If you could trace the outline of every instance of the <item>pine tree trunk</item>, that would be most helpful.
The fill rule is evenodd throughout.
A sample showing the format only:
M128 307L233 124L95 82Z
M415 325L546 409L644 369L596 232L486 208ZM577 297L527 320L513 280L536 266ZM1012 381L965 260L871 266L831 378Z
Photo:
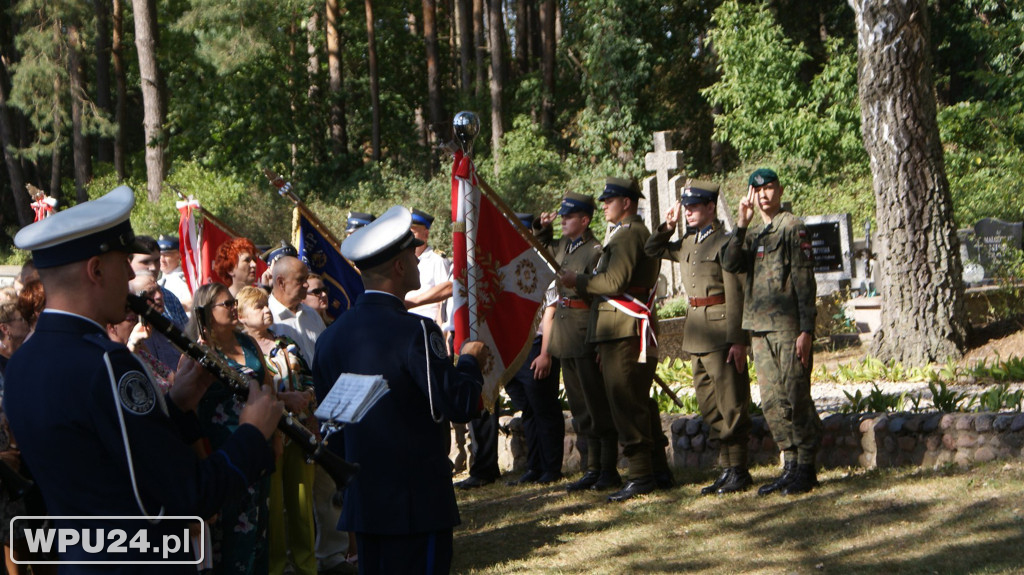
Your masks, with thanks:
M381 158L381 119L379 78L377 64L377 54L375 40L375 25L373 13L373 0L365 0L365 9L367 26L369 75L370 81L372 122L371 141L371 157L373 162L379 162Z
M322 160L323 148L323 126L321 122L324 115L320 109L321 103L321 91L320 54L316 42L320 29L320 14L317 8L318 4L310 6L311 11L306 18L307 48L307 73L308 81L306 107L312 137L309 137L310 153L318 162Z
M96 34L95 55L96 59L95 74L96 104L106 115L108 119L113 117L115 113L111 96L110 68L111 60L110 3L106 1L94 1L96 21ZM97 161L111 163L114 157L113 142L109 137L98 138Z
M530 72L529 11L529 2L525 0L519 0L515 2L515 21L514 26L516 41L514 48L514 57L513 59L515 64L513 72L514 77L521 77Z
M116 126L113 155L115 171L119 182L123 182L126 176L125 152L124 148L127 99L127 89L123 51L124 45L123 21L124 7L122 0L114 0L112 14L113 29L112 54L112 61L114 68L116 91L116 103L114 115Z
M345 114L345 101L341 38L339 34L338 25L341 16L338 0L326 0L326 6L329 89L331 106L330 113L330 136L332 144L332 150L336 155L347 153L348 144L347 137L347 128Z
M961 357L967 334L959 245L937 123L926 1L850 0L856 15L858 35L858 74L863 140L870 159L877 205L876 218L878 223L877 250L883 300L881 326L872 344L871 352L884 361L892 359L911 366Z
M472 0L473 8L473 31L476 65L476 72L475 95L479 98L483 98L483 91L484 87L487 83L487 77L486 56L487 50L486 46L487 42L485 32L484 19L485 9L484 0Z
M165 148L163 124L165 107L163 100L162 86L157 58L156 22L153 4L154 0L132 0L135 25L136 46L138 54L141 84L144 108L144 128L146 143L147 188L150 201L157 202L162 190L162 183L165 172Z
M555 0L542 0L540 12L540 25L542 40L542 66L544 89L542 104L541 125L547 131L551 131L554 125L555 116L554 111L554 96L556 85L556 51L557 47L556 32L556 14L557 8Z
M463 97L468 97L472 92L473 69L475 46L473 31L473 23L472 0L457 0L457 13L456 18L458 25L459 57L460 65L460 90Z
M443 124L445 114L442 100L438 51L436 16L436 0L422 0L424 38L427 74L428 110L429 115L428 119L429 125L433 128ZM429 129L430 139L434 138L434 131Z
M503 107L503 92L505 84L505 74L503 68L503 50L504 26L501 0L489 0L489 40L491 71L490 89L491 103L491 118L492 156L494 163L494 172L496 177L500 172L500 162L501 142L504 134L502 125Z
M33 215L29 203L29 197L26 191L24 175L20 163L13 153L18 144L14 140L14 132L11 111L7 103L7 97L9 78L6 68L6 58L0 58L0 143L3 147L4 162L6 167L19 227L23 227L33 221Z
M79 203L88 201L88 192L86 187L90 179L91 167L87 140L83 131L83 99L86 94L80 55L83 45L78 27L74 25L68 25L68 62L71 106L72 110L72 152L73 164L76 187L76 198Z

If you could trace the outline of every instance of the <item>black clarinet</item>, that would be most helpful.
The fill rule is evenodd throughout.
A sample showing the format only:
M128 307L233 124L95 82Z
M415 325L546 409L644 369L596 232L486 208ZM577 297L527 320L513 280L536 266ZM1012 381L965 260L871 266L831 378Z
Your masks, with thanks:
M182 331L153 307L148 299L132 294L128 294L128 306L184 353L196 361L243 399L248 396L249 384L248 379L229 366L225 360L205 346L192 340ZM285 412L278 424L278 429L300 446L309 461L317 462L333 479L340 490L354 477L360 466L346 461L327 449L325 445L320 441L290 413Z

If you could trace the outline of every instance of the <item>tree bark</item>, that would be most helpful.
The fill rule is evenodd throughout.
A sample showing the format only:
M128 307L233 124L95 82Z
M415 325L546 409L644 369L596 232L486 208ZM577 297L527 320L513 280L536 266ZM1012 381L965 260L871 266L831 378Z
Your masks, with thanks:
M556 85L556 51L557 47L556 32L556 12L557 8L555 0L542 0L540 11L540 25L542 40L542 67L544 90L542 102L541 124L545 131L553 131L555 118L554 109L554 97Z
M96 101L97 105L109 118L113 118L115 113L112 100L110 76L111 56L110 5L109 1L94 1L96 21L96 34L95 55L96 59L95 76ZM113 142L109 137L99 137L98 141L97 158L100 162L112 162L114 157Z
M436 22L436 0L422 0L424 38L427 74L428 107L429 119L428 142L432 144L435 137L435 129L444 124L445 115L441 91Z
M486 46L487 42L485 34L484 20L485 8L484 0L472 0L473 12L473 29L474 47L476 62L476 72L475 95L480 99L483 95L483 89L487 82L486 54L487 50Z
M26 191L24 175L20 163L12 151L18 146L14 139L14 135L12 115L7 103L7 97L9 78L6 68L7 57L0 57L0 143L3 147L3 154L18 222L19 227L23 227L33 222L33 218L28 195Z
M926 0L891 2L883 0L849 0L855 12L858 35L858 74L863 140L870 159L877 205L876 218L878 223L877 252L883 301L881 324L870 351L884 361L892 359L911 366L961 357L967 334L959 244L937 123L927 6Z
M473 0L457 0L457 13L456 18L458 26L459 55L460 67L460 90L463 97L468 97L472 92L473 69L475 46L473 30Z
M127 99L127 90L123 50L124 35L123 31L124 25L123 19L124 7L122 0L113 0L112 20L113 24L112 59L114 71L116 90L116 103L114 117L116 123L113 154L114 166L119 182L123 182L126 176L125 152L124 148Z
M88 201L87 185L90 178L90 157L87 140L84 134L83 119L83 101L86 96L86 91L80 55L83 45L78 25L67 25L68 37L68 58L69 86L72 115L72 152L73 166L76 188L76 198L79 203Z
M490 87L491 105L491 119L492 153L495 177L500 173L500 161L501 143L503 136L502 118L503 114L503 92L505 84L505 74L503 68L503 50L504 26L501 0L489 0L489 38L491 73Z
M366 15L368 47L368 57L372 119L371 142L371 157L373 162L379 162L381 158L381 126L380 95L379 78L377 66L377 54L375 40L375 25L373 13L373 0L365 0L365 11Z
M157 202L161 193L163 178L165 174L165 147L163 126L165 110L160 72L157 59L157 24L153 4L154 0L132 0L135 25L135 38L139 61L140 76L144 110L144 127L146 142L147 189L150 201Z
M323 128L321 121L324 116L320 109L321 103L321 88L320 55L316 42L320 29L320 14L316 3L310 7L311 11L306 19L307 47L307 75L308 79L307 96L305 105L313 137L309 138L310 152L314 158L321 159L323 152L323 142L322 138Z
M513 74L514 77L521 77L530 72L530 28L529 24L530 18L530 3L526 0L517 0L515 3L515 18L514 31L515 35L514 56L514 60L515 64Z
M336 154L343 154L347 152L348 144L347 128L345 114L345 103L344 82L342 62L342 44L338 26L341 14L338 0L326 0L328 71L329 81L328 86L331 105L330 112L330 135L332 146L332 151Z

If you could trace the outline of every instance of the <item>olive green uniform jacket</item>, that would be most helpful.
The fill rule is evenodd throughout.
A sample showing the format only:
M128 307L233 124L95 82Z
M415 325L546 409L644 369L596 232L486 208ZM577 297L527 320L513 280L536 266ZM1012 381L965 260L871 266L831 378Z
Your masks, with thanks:
M660 271L660 259L647 256L643 248L651 234L638 214L625 219L617 229L609 230L610 238L607 242L603 254L592 275L581 275L577 277L576 291L584 297L593 297L592 310L588 332L588 341L595 343L640 336L638 320L618 310L600 296L617 296L628 293L646 304L647 297L643 292L649 293L656 285ZM656 315L653 309L650 318L652 329L657 330Z
M548 340L548 351L552 356L560 358L576 358L592 356L595 352L594 344L588 342L586 337L590 313L590 309L566 307L562 304L581 301L589 305L591 298L582 298L574 288L568 288L560 282L556 282L559 297ZM602 247L589 229L585 230L581 243L569 253L570 239L564 236L554 241L551 226L546 226L537 232L538 240L551 250L557 263L563 269L575 272L580 275L590 275L601 257Z
M710 234L698 243L696 233L689 233L682 240L670 241L674 231L669 231L663 224L648 240L645 247L646 253L651 256L675 260L681 264L686 295L691 298L704 298L712 296L725 296L725 303L688 309L683 335L683 350L692 354L701 354L727 349L734 344L749 345L749 336L742 326L744 300L742 278L735 274L723 271L721 263L721 251L731 236L717 220Z

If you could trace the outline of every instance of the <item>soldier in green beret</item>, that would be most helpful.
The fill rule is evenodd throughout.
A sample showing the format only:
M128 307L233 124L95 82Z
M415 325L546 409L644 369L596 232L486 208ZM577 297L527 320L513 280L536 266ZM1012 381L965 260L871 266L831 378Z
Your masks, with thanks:
M821 437L821 423L810 392L810 375L812 371L812 345L816 314L816 284L813 272L813 255L806 227L797 217L781 208L782 186L776 173L772 169L762 168L750 174L748 192L739 205L736 231L722 251L722 266L728 272L746 274L746 297L743 316L743 327L751 331L752 348L765 417L775 441L783 453L784 465L781 477L757 490L759 495L805 493L817 486L815 460ZM756 210L761 216L761 223L747 230Z
M691 355L694 387L704 421L711 427L710 437L720 441L719 463L724 470L714 483L701 489L702 495L731 493L746 490L753 482L747 468L747 446L751 424L749 415L750 387L746 364L749 335L742 327L743 303L743 286L739 277L722 269L720 254L730 235L715 217L720 185L691 179L683 189L680 202L665 214L664 222L647 241L645 248L647 255L678 261L681 265L688 301L688 311L684 328L683 349ZM682 240L672 241L681 213L685 213L686 232Z
M566 394L578 434L587 440L587 460L583 463L585 471L582 477L567 486L567 491L601 490L621 487L621 478L617 470L618 449L617 434L600 369L597 362L595 344L587 342L587 329L590 315L591 299L582 297L575 289L558 282L558 299L549 337L548 352L560 360ZM567 191L556 214L561 217L562 236L557 241L553 240L552 223L557 215L553 213L542 213L536 233L539 240L551 249L561 269L570 270L578 274L591 275L601 256L602 247L589 228L596 205L592 196Z
M653 308L653 295L660 271L660 261L644 254L644 246L651 233L637 213L640 191L636 180L608 177L603 194L597 199L602 202L606 221L611 225L607 235L603 254L592 274L586 275L562 269L559 276L564 286L575 289L581 297L592 298L587 340L597 344L603 378L619 440L629 464L629 480L623 488L609 496L608 501L621 501L674 485L665 454L667 440L662 429L656 402L649 396L657 362L657 353L654 341L656 318Z

